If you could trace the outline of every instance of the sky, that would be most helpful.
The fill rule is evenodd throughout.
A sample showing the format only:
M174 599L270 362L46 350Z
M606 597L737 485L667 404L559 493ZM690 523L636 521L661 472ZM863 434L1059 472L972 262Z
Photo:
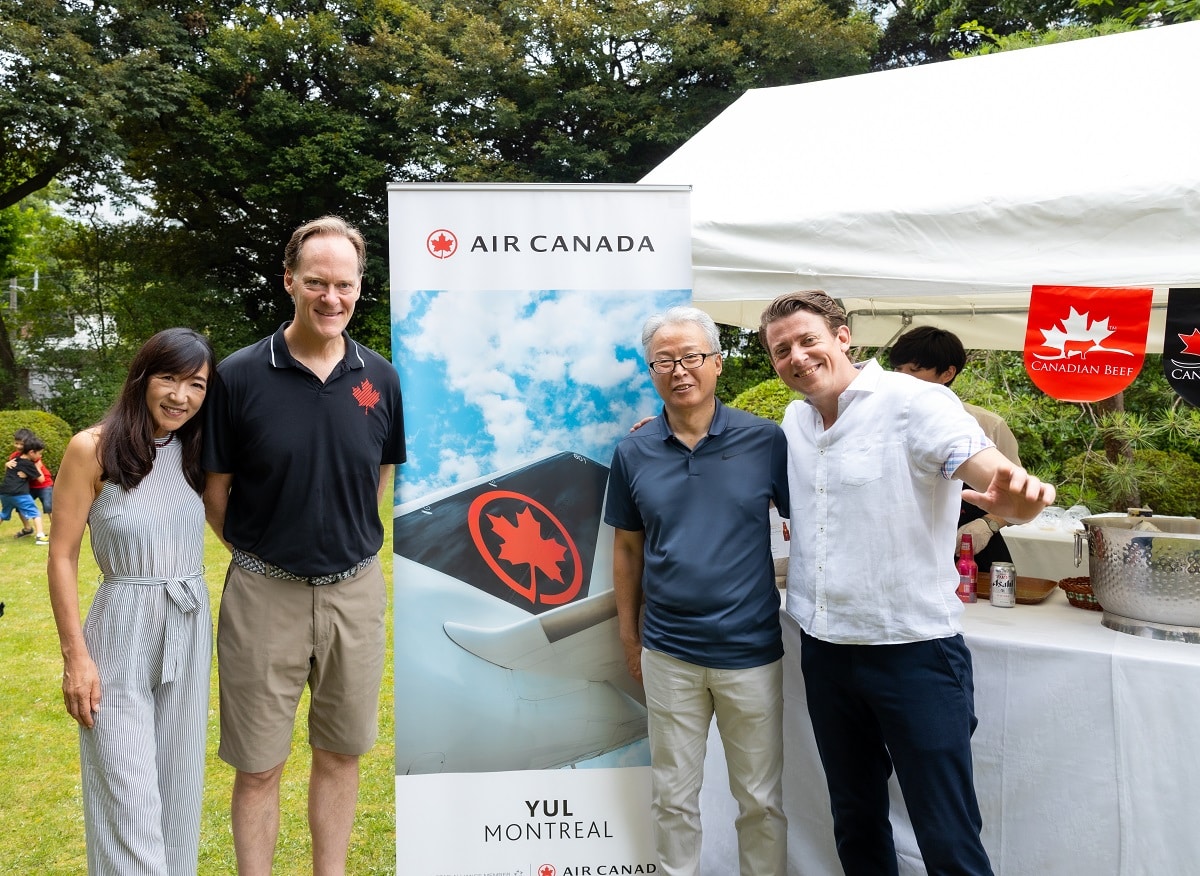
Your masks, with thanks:
M392 292L393 352L401 377L409 457L400 470L398 502L404 503L563 451L577 452L607 466L617 442L640 417L660 413L661 405L644 362L640 340L641 324L653 313L690 301L690 290L646 291L513 290Z

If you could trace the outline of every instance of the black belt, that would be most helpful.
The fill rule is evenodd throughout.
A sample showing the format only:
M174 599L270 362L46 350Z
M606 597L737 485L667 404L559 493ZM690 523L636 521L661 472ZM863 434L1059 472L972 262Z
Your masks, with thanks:
M302 581L312 586L320 586L336 583L352 577L377 560L377 556L373 555L360 561L350 568L336 573L314 576L305 576L296 574L269 563L261 558L233 547L232 552L232 561L242 569L276 579Z

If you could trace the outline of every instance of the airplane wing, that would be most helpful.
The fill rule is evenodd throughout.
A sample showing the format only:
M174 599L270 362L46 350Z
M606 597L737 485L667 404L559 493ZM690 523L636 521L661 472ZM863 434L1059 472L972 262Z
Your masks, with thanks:
M628 673L618 634L615 596L610 590L544 614L499 627L487 628L446 621L443 626L448 637L465 650L497 666L549 675L611 683L644 705L644 694Z

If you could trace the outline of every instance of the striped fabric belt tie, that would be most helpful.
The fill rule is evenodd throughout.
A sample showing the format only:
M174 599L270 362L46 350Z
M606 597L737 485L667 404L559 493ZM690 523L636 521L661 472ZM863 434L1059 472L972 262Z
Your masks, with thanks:
M271 578L286 580L302 581L312 586L321 586L340 582L354 576L377 559L376 554L365 558L349 568L340 572L316 576L305 576L296 574L274 565L252 554L237 548L232 548L232 560L234 564L245 570Z
M202 569L187 576L170 578L156 577L114 576L103 579L109 583L143 586L164 587L170 601L177 610L168 612L166 626L160 683L166 684L174 680L182 657L185 615L192 614L209 601Z

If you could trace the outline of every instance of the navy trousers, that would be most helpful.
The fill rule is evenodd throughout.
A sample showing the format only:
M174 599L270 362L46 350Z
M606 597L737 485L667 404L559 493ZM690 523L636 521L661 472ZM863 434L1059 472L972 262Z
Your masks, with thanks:
M990 875L992 871L980 838L982 822L974 789L970 742L975 726L971 656L961 636L897 645L833 645L803 634L801 659L810 717L829 788L837 849L846 876L884 876L899 873L889 817L888 779L894 769L929 876L948 874Z

